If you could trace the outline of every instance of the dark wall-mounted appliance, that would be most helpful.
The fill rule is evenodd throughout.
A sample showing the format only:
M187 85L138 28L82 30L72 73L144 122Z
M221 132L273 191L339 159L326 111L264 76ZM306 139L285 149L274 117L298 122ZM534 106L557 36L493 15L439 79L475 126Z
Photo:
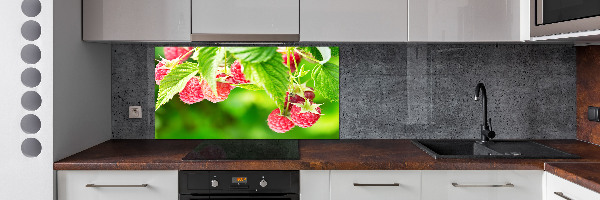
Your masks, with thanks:
M213 199L230 200L253 199L286 200L299 200L299 171L179 171L179 188L180 200L198 200Z
M531 37L537 37L555 35L574 33L592 31L600 30L600 1L596 0L531 0Z

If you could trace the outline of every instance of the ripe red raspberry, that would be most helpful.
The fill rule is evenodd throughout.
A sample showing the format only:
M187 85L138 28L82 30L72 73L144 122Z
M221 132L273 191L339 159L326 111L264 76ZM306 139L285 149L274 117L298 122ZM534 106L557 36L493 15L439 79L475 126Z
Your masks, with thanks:
M192 47L165 47L163 48L165 57L168 60L173 60L179 58L179 57L184 55L194 48ZM191 55L191 53L180 59L182 60L178 63L182 63L188 59Z
M216 76L217 79L225 77L225 82L230 85L231 89L234 89L235 87L236 86L230 84L234 84L233 78L224 73L221 73Z
M186 84L184 88L179 94L181 101L187 104L191 104L202 101L204 97L202 89L202 85L197 77L192 77Z
M217 74L216 77L217 78L225 77L228 76L224 73L219 73L221 74Z
M155 81L157 85L160 85L160 81L170 72L170 69L166 67L165 66L165 61L161 61L156 65L155 72Z
M320 105L318 104L312 104L311 102L307 101L303 104L299 104L297 103L293 104L291 111L290 110L291 116L291 121L295 124L300 127L306 128L310 127L316 123L320 117L321 111L321 110L318 106Z
M250 81L245 78L245 76L242 71L242 66L238 59L231 65L230 69L231 73L231 79L229 80L233 81L232 83L236 84L240 84L249 83Z
M204 96L204 98L214 103L220 102L223 101L228 98L228 94L229 95L232 88L230 84L217 81L217 93L219 94L214 94L212 90L206 81L202 81L202 89Z
M295 125L292 121L285 116L280 115L280 108L273 110L268 117L267 120L269 128L274 131L280 133L284 133L292 129Z
M299 53L294 51L293 53L293 57L289 58L290 64L291 73L294 73L296 69L296 65L300 63L302 57L301 56ZM287 66L288 58L288 54L282 54L283 64Z

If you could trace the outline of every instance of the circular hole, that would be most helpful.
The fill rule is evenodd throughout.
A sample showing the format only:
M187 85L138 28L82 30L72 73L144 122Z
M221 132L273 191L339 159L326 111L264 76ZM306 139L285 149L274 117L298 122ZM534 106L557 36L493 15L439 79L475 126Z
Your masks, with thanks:
M38 15L41 11L41 4L39 0L24 0L22 3L21 7L22 11L26 16L30 17L34 17Z
M30 44L28 44L22 48L21 55L22 60L26 63L30 64L34 64L38 62L39 61L41 57L41 53L40 49L36 45Z
M40 130L41 126L41 122L39 118L37 116L32 114L28 114L23 117L21 121L21 128L25 133L30 134L34 134L38 132Z
M41 33L41 27L39 23L35 21L31 20L24 23L21 28L21 33L24 38L30 41L32 41L36 40L40 37Z
M37 157L41 152L42 148L41 144L37 139L33 138L27 138L22 142L21 149L22 153L27 157Z
M28 68L24 70L21 75L21 80L24 85L31 88L35 87L39 85L41 81L41 75L40 71L34 68Z
M29 92L24 93L22 97L21 102L22 106L27 110L32 111L36 110L41 106L42 100L40 95L36 92L32 91L27 91Z

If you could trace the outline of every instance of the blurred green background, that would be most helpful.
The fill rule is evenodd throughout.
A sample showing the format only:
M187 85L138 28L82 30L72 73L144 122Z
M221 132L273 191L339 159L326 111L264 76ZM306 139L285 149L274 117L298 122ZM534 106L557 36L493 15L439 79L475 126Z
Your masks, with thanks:
M253 91L240 88L234 88L224 102L213 103L206 100L190 105L183 103L177 94L167 103L159 108L155 113L155 139L162 139L339 139L339 102L329 102L317 93L314 102L321 104L322 115L316 124L309 128L296 127L285 133L276 133L267 126L267 117L277 106L264 91ZM155 65L163 56L163 47L155 47ZM307 62L303 59L298 66L304 65L304 70L312 70L316 64ZM329 62L339 65L339 57L333 57ZM310 79L310 74L302 78L302 83ZM155 98L158 93L159 86L155 84ZM309 81L306 86L313 87L313 82Z

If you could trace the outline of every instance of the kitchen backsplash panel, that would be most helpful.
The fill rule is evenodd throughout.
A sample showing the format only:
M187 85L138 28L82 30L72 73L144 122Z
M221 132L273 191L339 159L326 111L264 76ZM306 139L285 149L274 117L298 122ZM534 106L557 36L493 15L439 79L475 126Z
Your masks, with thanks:
M434 138L438 139L479 138L479 125L481 121L481 102L473 101L476 83L481 82L486 84L488 99L488 114L499 139L576 139L576 84L575 49L572 45L552 44L332 44L340 47L340 139L379 139ZM114 139L154 139L154 47L166 44L112 44L112 130ZM142 105L143 119L128 119L128 106Z

